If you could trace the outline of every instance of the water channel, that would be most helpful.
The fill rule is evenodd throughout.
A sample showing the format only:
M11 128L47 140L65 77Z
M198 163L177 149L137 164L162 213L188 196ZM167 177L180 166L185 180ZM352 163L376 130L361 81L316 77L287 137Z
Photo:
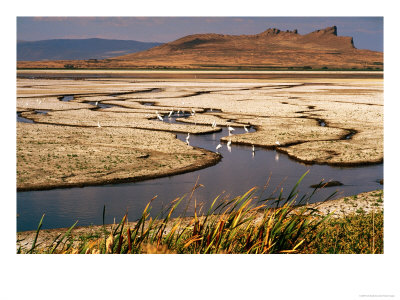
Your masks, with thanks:
M383 164L357 167L334 167L326 165L306 165L290 159L285 155L274 150L268 150L256 147L254 153L251 147L234 145L228 148L226 144L221 143L222 147L218 150L222 156L222 160L216 165L200 170L178 175L132 183L57 189L42 191L17 192L17 231L35 230L42 215L46 214L42 228L53 228L68 227L78 220L80 226L101 224L104 204L106 206L105 223L118 222L127 210L129 222L138 219L148 202L157 195L156 199L151 203L152 208L151 213L153 217L168 206L171 201L186 194L188 199L191 191L197 181L204 186L196 190L192 201L186 204L185 199L174 215L182 215L187 208L187 216L193 212L195 198L198 206L203 202L205 210L219 194L222 198L240 195L256 185L259 189L255 193L261 198L267 198L277 187L276 196L283 187L283 195L287 195L298 180L305 172L309 171L299 187L299 195L310 194L314 189L309 186L319 183L321 179L339 181L344 185L324 188L318 191L312 198L311 202L321 201L337 190L336 198L382 188L379 180L383 178ZM228 130L224 127L222 131L217 133L197 135L191 134L189 141L191 146L200 147L215 152L221 137L228 136ZM175 123L177 117L187 117L189 113L179 115L174 115L171 119L164 115L164 122ZM187 134L178 133L177 138L185 142ZM244 129L236 127L234 134L246 133ZM264 190L265 183L270 176L269 186ZM255 130L250 128L250 132ZM143 105L152 105L148 103Z

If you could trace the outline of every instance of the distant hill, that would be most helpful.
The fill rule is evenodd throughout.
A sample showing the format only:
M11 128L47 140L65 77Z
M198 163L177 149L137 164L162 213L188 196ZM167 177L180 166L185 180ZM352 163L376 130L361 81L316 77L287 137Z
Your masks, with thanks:
M122 55L115 55L115 57L97 61L81 61L23 62L18 63L18 68L62 68L66 66L76 68L100 68L104 69L119 68L147 68L164 69L169 68L192 69L302 69L362 69L383 70L383 52L355 49L352 37L338 36L336 25L303 35L298 34L297 30L291 31L283 31L273 28L254 35L197 34L186 36L172 42L163 44L144 51Z
M17 61L30 61L53 60L74 60L97 59L103 59L132 53L142 51L162 44L160 43L150 43L131 40L117 40L93 38L91 39L58 39L35 41L17 41Z

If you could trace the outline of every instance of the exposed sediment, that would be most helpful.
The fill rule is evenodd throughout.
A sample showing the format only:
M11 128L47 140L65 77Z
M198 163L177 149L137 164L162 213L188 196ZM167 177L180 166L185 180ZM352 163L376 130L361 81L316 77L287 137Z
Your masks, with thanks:
M41 190L55 188L127 182L131 182L183 173L206 167L217 163L221 159L219 154L186 145L185 143L175 139L175 135L171 133L130 128L92 128L59 126L43 124L35 124L17 123L18 138L17 153L17 170L18 190Z
M383 159L383 82L379 79L308 79L288 79L282 80L233 81L225 80L157 81L122 79L63 80L33 79L18 79L17 111L21 116L36 122L36 124L17 124L17 188L21 190L141 180L185 172L214 164L220 159L218 154L188 146L174 137L176 132L199 134L214 132L227 125L236 127L252 125L258 131L222 138L226 142L231 139L232 144L241 144L276 149L301 162L347 166L381 163ZM167 122L169 111L195 111L194 115L174 123ZM63 95L74 95L73 100L61 102L58 98ZM113 106L106 108L95 106L96 102ZM164 122L159 121L156 116L157 112L164 117ZM47 114L39 114L36 110L46 110ZM214 120L218 124L215 129L211 125ZM152 105L145 105L149 101Z

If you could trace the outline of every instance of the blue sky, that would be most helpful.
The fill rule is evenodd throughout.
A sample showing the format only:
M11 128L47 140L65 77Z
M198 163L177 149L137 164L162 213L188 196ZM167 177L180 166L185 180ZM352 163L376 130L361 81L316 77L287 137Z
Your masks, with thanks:
M270 28L277 28L283 30L290 30L297 29L301 35L320 29L335 25L338 27L338 36L352 36L356 47L360 49L368 49L378 51L383 51L383 17L17 17L17 39L30 41L61 38L99 38L133 40L148 42L169 42L186 35L200 33L214 33L238 35L243 34L255 34Z

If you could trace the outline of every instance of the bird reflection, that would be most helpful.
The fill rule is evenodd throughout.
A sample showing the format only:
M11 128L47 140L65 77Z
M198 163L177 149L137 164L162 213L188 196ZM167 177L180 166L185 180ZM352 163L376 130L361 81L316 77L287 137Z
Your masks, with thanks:
M277 152L275 155L275 161L279 161L279 155Z

